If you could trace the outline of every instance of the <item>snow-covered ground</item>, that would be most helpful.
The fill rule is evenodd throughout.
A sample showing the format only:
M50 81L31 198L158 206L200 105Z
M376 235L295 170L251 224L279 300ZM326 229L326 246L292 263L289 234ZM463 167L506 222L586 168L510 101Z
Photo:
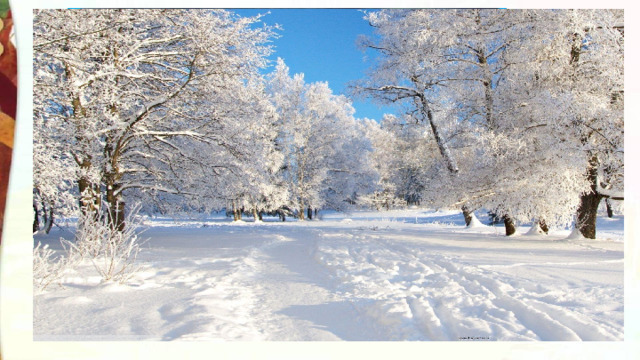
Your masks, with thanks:
M138 259L141 270L126 284L102 283L89 265L64 278L65 290L53 285L44 292L34 291L33 319L34 340L624 340L623 217L598 219L598 240L568 239L569 231L557 231L547 235L529 235L527 226L519 227L520 236L504 237L504 227L482 226L464 228L460 213L413 210L382 212L324 213L320 221L274 221L233 223L221 217L198 220L151 219L142 237L148 239ZM69 233L55 228L49 236L37 235L34 239L59 250L59 237L71 238Z

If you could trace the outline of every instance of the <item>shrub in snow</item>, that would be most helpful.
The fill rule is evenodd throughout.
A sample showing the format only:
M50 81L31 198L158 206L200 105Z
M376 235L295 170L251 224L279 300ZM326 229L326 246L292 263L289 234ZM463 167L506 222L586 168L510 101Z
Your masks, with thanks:
M53 250L46 243L43 247L40 241L33 251L33 283L35 288L43 292L50 285L56 282L62 287L61 280L63 275L66 270L73 266L72 261L73 256L62 256L57 259L54 259L55 255ZM68 255L72 254L71 249L68 249Z
M115 225L106 217L97 220L91 217L87 217L79 222L75 242L63 240L64 244L69 244L69 248L75 251L81 259L90 261L104 281L116 281L120 283L125 282L139 269L133 265L141 248L136 230L142 219L137 216L138 207L129 213L126 220L127 225L123 231L119 231Z

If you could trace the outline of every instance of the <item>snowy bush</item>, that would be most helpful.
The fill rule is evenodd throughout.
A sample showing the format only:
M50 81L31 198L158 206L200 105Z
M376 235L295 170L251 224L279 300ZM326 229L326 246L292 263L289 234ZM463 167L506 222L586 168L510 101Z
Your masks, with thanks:
M47 244L43 245L39 242L33 251L33 281L34 287L40 291L44 291L50 285L57 282L61 286L61 280L63 275L66 270L73 266L73 258L71 249L67 249L69 257L62 256L55 260L55 253Z
M116 281L120 283L126 282L138 269L134 264L141 247L136 229L143 219L137 216L138 208L134 208L128 215L126 221L127 225L123 231L119 231L110 221L107 216L98 220L88 217L79 222L75 242L62 241L75 251L82 260L89 260L104 281Z

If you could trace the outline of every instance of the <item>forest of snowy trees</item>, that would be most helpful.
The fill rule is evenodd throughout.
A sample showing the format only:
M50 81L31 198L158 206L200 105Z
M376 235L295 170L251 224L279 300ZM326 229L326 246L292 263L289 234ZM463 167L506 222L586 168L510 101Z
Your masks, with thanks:
M622 208L624 175L624 30L622 10L419 10L399 9L368 12L364 15L375 35L359 39L361 46L377 53L367 77L353 82L349 96L397 105L398 112L377 120L356 118L348 95L334 94L326 82L306 83L303 74L291 74L284 60L269 62L278 28L263 24L269 16L248 18L223 10L106 9L102 10L35 10L34 15L34 231L48 231L56 220L76 217L85 221L106 221L116 230L125 231L128 212L139 204L143 213L206 212L225 209L239 220L244 212L259 221L264 214L311 219L317 209L345 210L356 207L386 209L416 204L424 207L462 209L469 223L475 210L486 209L505 221L506 235L514 234L516 222L535 222L542 231L554 226L573 226L586 238L596 238L595 218L602 202L609 208Z

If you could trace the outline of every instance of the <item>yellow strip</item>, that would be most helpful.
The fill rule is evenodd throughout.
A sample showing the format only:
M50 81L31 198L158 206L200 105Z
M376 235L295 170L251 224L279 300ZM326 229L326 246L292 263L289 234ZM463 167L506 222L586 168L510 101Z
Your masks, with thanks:
M9 116L2 112L0 112L0 142L6 145L11 148L13 148L14 129L15 125L15 120Z

